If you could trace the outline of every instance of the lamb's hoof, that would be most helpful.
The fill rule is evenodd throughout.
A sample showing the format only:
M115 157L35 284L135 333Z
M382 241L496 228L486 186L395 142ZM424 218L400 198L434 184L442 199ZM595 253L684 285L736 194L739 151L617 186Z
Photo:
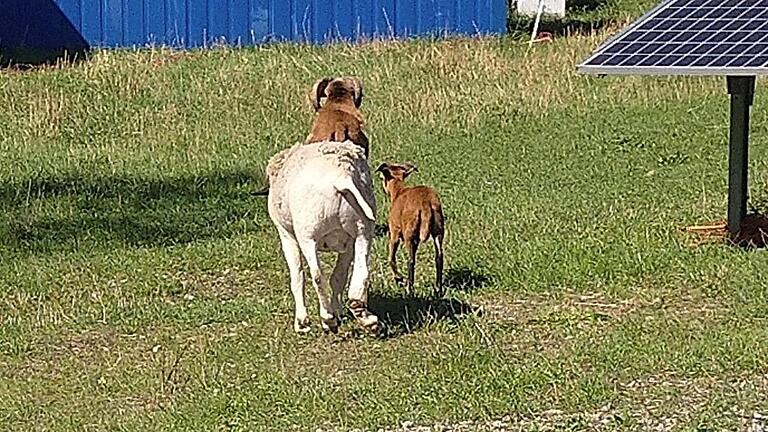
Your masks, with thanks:
M322 328L325 333L330 333L337 334L339 329L339 322L338 318L334 316L334 317L327 319L323 319L321 323Z
M399 275L394 277L395 283L401 288L405 286L405 279L403 276L399 276Z
M306 316L303 320L295 319L294 324L294 328L295 332L301 334L305 334L311 331L311 320Z

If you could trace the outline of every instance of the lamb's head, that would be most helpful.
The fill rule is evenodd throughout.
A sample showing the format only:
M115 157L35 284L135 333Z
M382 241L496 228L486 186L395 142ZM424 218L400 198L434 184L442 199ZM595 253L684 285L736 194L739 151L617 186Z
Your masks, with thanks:
M361 80L355 77L343 77L339 78L324 78L317 81L314 85L308 97L315 111L319 111L323 106L329 102L352 105L356 108L360 107L363 95L363 86Z
M382 163L375 171L381 173L383 184L383 188L391 198L393 190L392 186L396 184L401 185L409 175L414 172L418 172L418 167L410 163L396 164L392 164Z

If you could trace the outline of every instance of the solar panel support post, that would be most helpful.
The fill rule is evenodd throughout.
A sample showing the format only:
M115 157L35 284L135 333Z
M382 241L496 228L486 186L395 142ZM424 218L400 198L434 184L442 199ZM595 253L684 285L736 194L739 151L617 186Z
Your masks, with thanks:
M755 84L755 76L727 76L727 86L730 97L730 125L729 148L728 213L728 231L732 234L736 234L740 231L742 222L746 215L748 187L748 144L750 107L753 101Z

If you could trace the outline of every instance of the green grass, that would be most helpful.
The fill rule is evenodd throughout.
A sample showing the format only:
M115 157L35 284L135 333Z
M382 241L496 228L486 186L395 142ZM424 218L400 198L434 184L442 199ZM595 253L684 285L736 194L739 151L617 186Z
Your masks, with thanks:
M643 429L670 420L680 430L735 428L744 422L741 416L768 410L766 301L768 297L767 255L716 244L695 245L678 228L723 217L725 211L728 102L723 78L595 78L575 74L575 66L604 36L563 38L530 50L516 39L458 40L326 47L284 46L182 53L166 51L100 52L88 62L69 68L0 73L0 369L0 422L5 430L277 430L395 426L406 419L426 424L502 418L572 429L589 428L591 415L608 404L616 413L605 429ZM367 85L363 108L372 144L371 164L408 160L420 166L412 182L435 185L444 200L449 230L446 254L450 297L440 302L426 299L432 272L431 249L423 246L417 269L419 298L407 298L392 282L385 264L385 238L375 240L370 307L382 315L395 335L385 341L356 336L294 335L287 272L264 199L251 194L264 186L263 169L270 155L304 137L312 116L304 96L317 76L354 73ZM766 203L768 120L760 105L767 95L760 80L755 101L750 167L752 203ZM379 223L385 220L387 204L378 187ZM545 413L555 409L565 413L557 422Z

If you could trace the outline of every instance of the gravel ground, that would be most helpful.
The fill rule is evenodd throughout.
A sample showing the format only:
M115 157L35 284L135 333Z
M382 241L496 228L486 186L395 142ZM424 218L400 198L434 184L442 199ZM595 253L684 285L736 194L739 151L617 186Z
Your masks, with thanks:
M409 421L403 422L400 426L374 429L328 429L318 428L313 432L339 432L343 430L349 432L501 432L524 431L575 431L579 430L590 431L605 431L621 429L636 430L662 432L684 429L686 425L680 423L679 419L669 417L653 419L646 413L633 413L628 415L632 417L632 425L625 425L627 414L621 414L607 405L592 413L569 414L556 410L551 410L540 413L533 417L514 418L509 416L497 420L485 421L465 421L454 423L438 423L430 425L421 425ZM748 432L768 432L768 415L757 413L751 414L734 412L727 415L739 419L740 426L738 430Z

